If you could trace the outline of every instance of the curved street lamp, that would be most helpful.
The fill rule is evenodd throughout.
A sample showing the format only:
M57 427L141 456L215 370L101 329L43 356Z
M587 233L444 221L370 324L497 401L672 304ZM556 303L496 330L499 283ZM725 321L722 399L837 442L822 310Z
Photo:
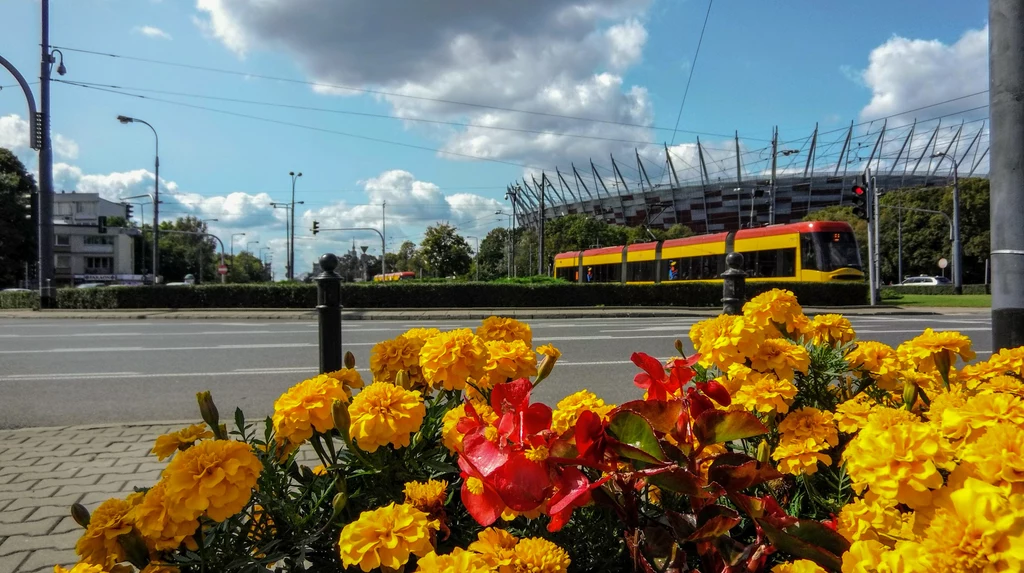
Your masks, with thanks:
M137 123L144 124L152 130L155 140L154 198L153 233L153 270L154 284L156 284L159 273L159 236L160 232L159 225L159 168L160 164L159 157L159 137L154 127L146 121L139 119L118 114L117 118L122 124Z

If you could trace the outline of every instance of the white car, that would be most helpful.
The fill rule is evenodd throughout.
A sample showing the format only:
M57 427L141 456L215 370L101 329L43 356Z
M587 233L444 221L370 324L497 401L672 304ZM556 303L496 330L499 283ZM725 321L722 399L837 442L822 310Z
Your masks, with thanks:
M940 286L951 285L952 283L947 277L924 276L912 277L903 281L900 286Z

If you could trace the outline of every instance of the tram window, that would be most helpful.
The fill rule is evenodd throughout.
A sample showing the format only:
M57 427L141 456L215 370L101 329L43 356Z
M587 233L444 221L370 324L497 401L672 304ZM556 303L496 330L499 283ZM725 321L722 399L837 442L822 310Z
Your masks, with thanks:
M747 252L743 253L744 261L744 268L749 277L788 277L795 276L795 248L777 249Z
M637 282L653 282L655 273L655 261L644 261L642 262L631 262L627 263L628 281Z
M575 276L577 271L577 267L573 266L574 267L560 267L556 269L556 277L565 280L575 282Z
M610 264L592 265L584 268L584 273L591 272L592 278L589 282L621 282L621 263ZM584 282L588 282L585 275Z
M801 251L801 264L803 270L819 270L814 243L813 235L808 233L800 233Z

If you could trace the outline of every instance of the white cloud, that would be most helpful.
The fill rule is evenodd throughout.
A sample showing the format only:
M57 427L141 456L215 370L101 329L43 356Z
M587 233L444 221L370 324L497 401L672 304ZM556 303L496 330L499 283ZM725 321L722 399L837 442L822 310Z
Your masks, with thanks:
M988 88L988 27L978 30L969 30L955 43L948 45L938 40L910 39L896 35L870 53L868 67L859 75L872 91L872 100L861 111L862 119L873 119L982 91ZM987 104L988 95L982 95L927 109L925 114L932 117ZM978 110L972 115L979 117L986 115L985 110ZM912 116L899 119L899 123L910 123Z
M15 154L20 156L27 166L36 164L35 151L29 147L29 122L17 114L10 114L5 116L0 116L0 147L11 149ZM75 141L60 134L53 134L51 143L54 153L57 157L69 159L77 159L79 151L79 146Z
M523 0L517 3L460 1L410 3L403 6L403 18L394 18L394 8L386 3L311 0L299 4L282 0L196 0L202 25L228 48L241 56L255 49L289 51L313 79L321 83L378 89L401 95L382 97L400 117L442 119L508 129L500 130L477 127L465 129L427 128L429 134L442 139L445 151L549 167L576 159L632 151L633 144L608 139L650 141L651 130L607 123L581 122L556 115L603 119L611 122L647 124L653 115L646 88L625 84L623 74L641 59L648 35L643 20L650 0ZM533 115L490 108L463 106L445 102L475 102L490 106L531 111ZM313 90L326 95L352 95L352 91L317 85ZM531 132L566 132L606 139L586 139Z
M172 38L170 34L157 27L146 25L142 26L137 26L132 30L136 33L138 33L150 38L166 40L171 40Z

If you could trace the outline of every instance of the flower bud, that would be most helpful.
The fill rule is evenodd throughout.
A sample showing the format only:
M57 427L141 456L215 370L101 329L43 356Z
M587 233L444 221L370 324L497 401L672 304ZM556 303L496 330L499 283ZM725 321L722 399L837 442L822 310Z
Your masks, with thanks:
M770 449L767 441L763 439L758 446L757 451L757 461L761 463L768 463L770 459Z
M217 439L226 439L226 434L222 433L219 421L219 413L216 406L213 401L210 391L205 391L197 393L197 400L202 418L214 433Z
M335 515L339 514L345 507L347 505L348 497L347 490L346 492L338 493L335 495L332 501L332 508Z
M149 561L149 551L138 530L132 528L131 532L118 536L117 540L124 550L128 561L133 565L141 569L145 567Z
M340 433L346 444L350 444L349 430L351 423L351 418L348 409L348 405L340 400L334 400L332 407L332 416L335 427Z
M908 410L912 410L914 403L917 401L919 390L918 386L912 382L907 381L904 386L903 395L904 407Z
M356 364L354 355L351 351L347 351L344 356L344 360L343 365L344 363L345 368L351 369L355 368Z
M77 524L84 528L87 528L90 522L91 518L90 512L82 505L78 503L74 503L71 507L70 513Z
M535 388L545 379L549 376L557 360L554 356L546 355L538 367L538 373L535 379L533 386Z
M411 390L411 380L409 374L404 370L399 370L396 374L395 381L395 385L403 388L407 390Z
M679 338L674 341L674 347L679 354L685 358L685 355L682 342Z

